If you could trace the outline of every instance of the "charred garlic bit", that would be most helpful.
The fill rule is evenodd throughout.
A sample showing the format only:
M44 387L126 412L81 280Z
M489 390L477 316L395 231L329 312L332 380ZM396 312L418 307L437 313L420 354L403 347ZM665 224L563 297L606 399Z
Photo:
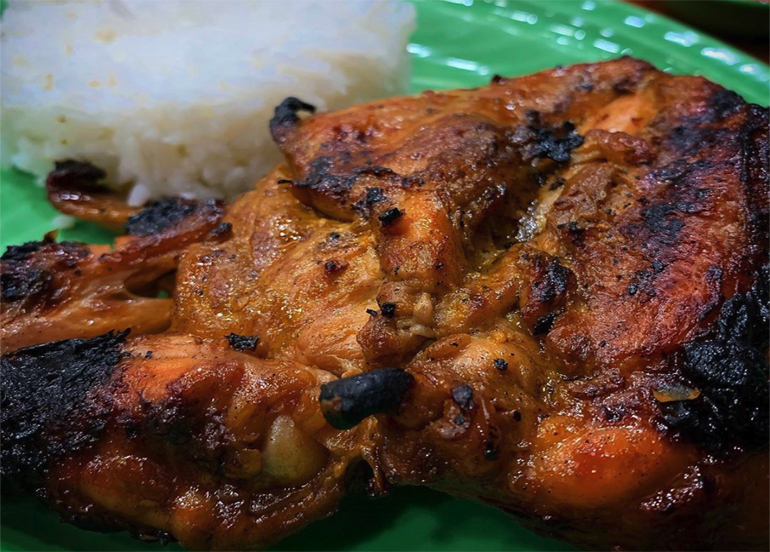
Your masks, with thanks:
M413 382L413 377L402 368L385 368L330 382L321 386L320 401L321 410L328 423L339 430L352 428L368 416L379 413L392 413L399 406Z
M228 340L229 345L232 349L240 352L247 351L255 351L260 340L259 336L254 336L240 335L235 333L231 333L225 336Z
M303 432L288 415L281 415L272 423L261 457L263 474L270 479L271 484L286 485L302 484L309 480L322 469L326 461L327 452L324 447Z

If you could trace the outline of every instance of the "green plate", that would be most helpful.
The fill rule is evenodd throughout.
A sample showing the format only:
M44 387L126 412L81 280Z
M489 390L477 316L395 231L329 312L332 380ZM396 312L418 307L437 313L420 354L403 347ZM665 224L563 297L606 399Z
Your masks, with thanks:
M464 0L451 2L417 1L418 28L409 47L414 61L413 91L483 85L495 74L518 75L557 65L606 59L626 54L644 58L662 68L677 73L701 74L742 94L748 100L766 105L770 94L770 73L767 66L705 35L667 19L622 3L607 0L475 2ZM570 550L565 544L533 535L496 509L470 502L452 499L425 489L395 489L391 496L376 501L354 496L344 501L339 513L282 542L276 550L502 550L527 551ZM5 500L2 505L2 529L0 547L5 551L60 550L159 550L162 545L140 543L123 534L104 535L83 531L59 522L57 516L32 499ZM0 246L36 239L55 226L55 211L45 202L43 190L28 176L12 171L3 171L0 192ZM79 223L61 233L63 238L105 242L111 235L88 224ZM179 546L171 545L165 550L178 550Z

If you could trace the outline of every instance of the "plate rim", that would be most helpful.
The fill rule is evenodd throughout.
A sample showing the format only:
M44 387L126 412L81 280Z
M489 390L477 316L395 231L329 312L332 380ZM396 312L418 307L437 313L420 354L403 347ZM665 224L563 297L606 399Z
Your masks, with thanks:
M733 46L729 45L714 37L709 33L694 28L664 15L658 14L639 6L613 0L585 0L598 5L610 5L621 6L625 12L646 18L652 16L656 25L665 25L682 32L696 32L702 40L705 46L717 47L732 53L743 63L755 64L762 68L770 80L770 66L764 62L744 52ZM0 534L0 548L10 550L34 550L23 546L19 546L18 541L7 542L5 537ZM746 0L727 0L733 2L747 4L755 4ZM722 70L736 71L729 66L723 64L719 66ZM444 0L442 1L457 4L466 2L455 0ZM421 3L436 0L412 0ZM770 83L766 83L769 97L770 95ZM483 0L484 3L493 4L492 0ZM514 2L504 2L509 5ZM755 81L758 85L761 81ZM138 546L136 550L142 550Z

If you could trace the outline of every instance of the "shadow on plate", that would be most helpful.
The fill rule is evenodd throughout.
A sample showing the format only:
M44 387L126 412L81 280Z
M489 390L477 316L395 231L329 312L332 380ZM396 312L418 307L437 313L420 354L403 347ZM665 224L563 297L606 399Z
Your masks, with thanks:
M473 550L546 551L573 550L563 542L538 536L522 527L503 513L489 506L452 498L425 488L399 488L383 499L370 499L364 496L353 496L345 499L336 515L316 523L281 542L272 550L349 550L353 551L422 550L426 551ZM61 522L56 514L34 498L4 499L1 508L3 532L2 551L7 552L37 550L44 551L183 551L179 544L142 543L123 533L104 534L85 531Z

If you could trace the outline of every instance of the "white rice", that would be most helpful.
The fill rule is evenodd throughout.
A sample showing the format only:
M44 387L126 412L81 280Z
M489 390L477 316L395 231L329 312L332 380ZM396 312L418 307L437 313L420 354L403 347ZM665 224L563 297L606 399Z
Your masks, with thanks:
M407 91L409 66L406 44L415 22L413 6L393 0L115 0L70 2L12 1L2 17L2 143L2 162L42 177L49 172L55 160L72 158L90 161L108 171L110 187L130 190L129 200L135 205L161 196L230 197L249 188L281 158L267 131L274 107L288 96L296 96L323 111Z

